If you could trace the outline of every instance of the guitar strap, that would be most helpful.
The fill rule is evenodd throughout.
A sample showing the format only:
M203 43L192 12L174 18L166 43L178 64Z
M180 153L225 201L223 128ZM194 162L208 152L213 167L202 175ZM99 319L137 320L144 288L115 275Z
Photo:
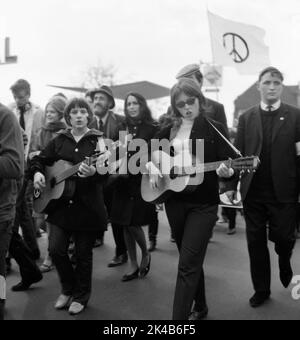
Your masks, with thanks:
M229 146L239 157L242 157L242 155L240 151L223 135L215 126L206 116L206 119L208 122L221 137Z

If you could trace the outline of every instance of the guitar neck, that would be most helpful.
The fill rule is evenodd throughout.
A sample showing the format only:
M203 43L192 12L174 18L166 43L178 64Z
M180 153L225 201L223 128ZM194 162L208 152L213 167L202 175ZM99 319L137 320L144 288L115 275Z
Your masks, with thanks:
M221 164L225 164L227 167L231 166L231 162L230 160L226 160L224 161L220 161L216 162L206 163L200 165L188 167L182 169L182 175L185 176L191 174L209 172L214 171L218 169Z
M56 176L56 184L58 184L66 180L74 175L79 171L79 166L80 168L81 163L79 163L66 170L60 174L61 175Z
M58 184L66 180L74 175L78 173L80 165L83 164L81 163L83 162L79 163L66 170L57 176L56 177L56 184ZM89 165L95 165L96 163L97 158L98 154L95 154L94 156L87 158L84 162Z

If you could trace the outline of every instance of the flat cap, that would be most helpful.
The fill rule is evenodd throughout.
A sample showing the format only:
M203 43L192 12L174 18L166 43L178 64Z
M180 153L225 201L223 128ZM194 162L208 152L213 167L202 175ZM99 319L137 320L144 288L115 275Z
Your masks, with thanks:
M187 65L180 70L176 76L176 79L178 79L191 76L193 74L198 71L200 71L200 67L199 64L191 64Z

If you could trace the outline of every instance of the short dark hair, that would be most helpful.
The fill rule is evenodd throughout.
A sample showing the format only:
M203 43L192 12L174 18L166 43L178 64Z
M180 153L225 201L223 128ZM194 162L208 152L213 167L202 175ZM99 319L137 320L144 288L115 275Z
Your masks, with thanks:
M89 116L88 119L88 125L90 124L93 119L93 113L91 108L87 101L83 98L81 98L75 97L68 102L64 110L64 117L67 124L70 125L70 111L75 108L77 107L81 108L85 108L87 111Z
M18 92L23 90L27 92L26 93L30 95L31 93L31 89L30 85L28 81L23 79L18 79L10 88L14 95L15 94Z
M260 72L259 77L259 82L260 82L265 74L270 73L271 73L272 76L276 76L280 78L282 82L284 81L284 77L281 71L280 72L277 68L273 67L268 67L266 68Z

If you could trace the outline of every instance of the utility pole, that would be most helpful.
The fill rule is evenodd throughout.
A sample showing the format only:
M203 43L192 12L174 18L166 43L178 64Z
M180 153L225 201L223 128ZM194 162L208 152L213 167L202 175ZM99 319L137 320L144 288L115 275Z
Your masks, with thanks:
M0 65L10 64L17 63L18 58L19 57L10 55L10 39L9 37L5 37L4 42L4 60L0 60Z

